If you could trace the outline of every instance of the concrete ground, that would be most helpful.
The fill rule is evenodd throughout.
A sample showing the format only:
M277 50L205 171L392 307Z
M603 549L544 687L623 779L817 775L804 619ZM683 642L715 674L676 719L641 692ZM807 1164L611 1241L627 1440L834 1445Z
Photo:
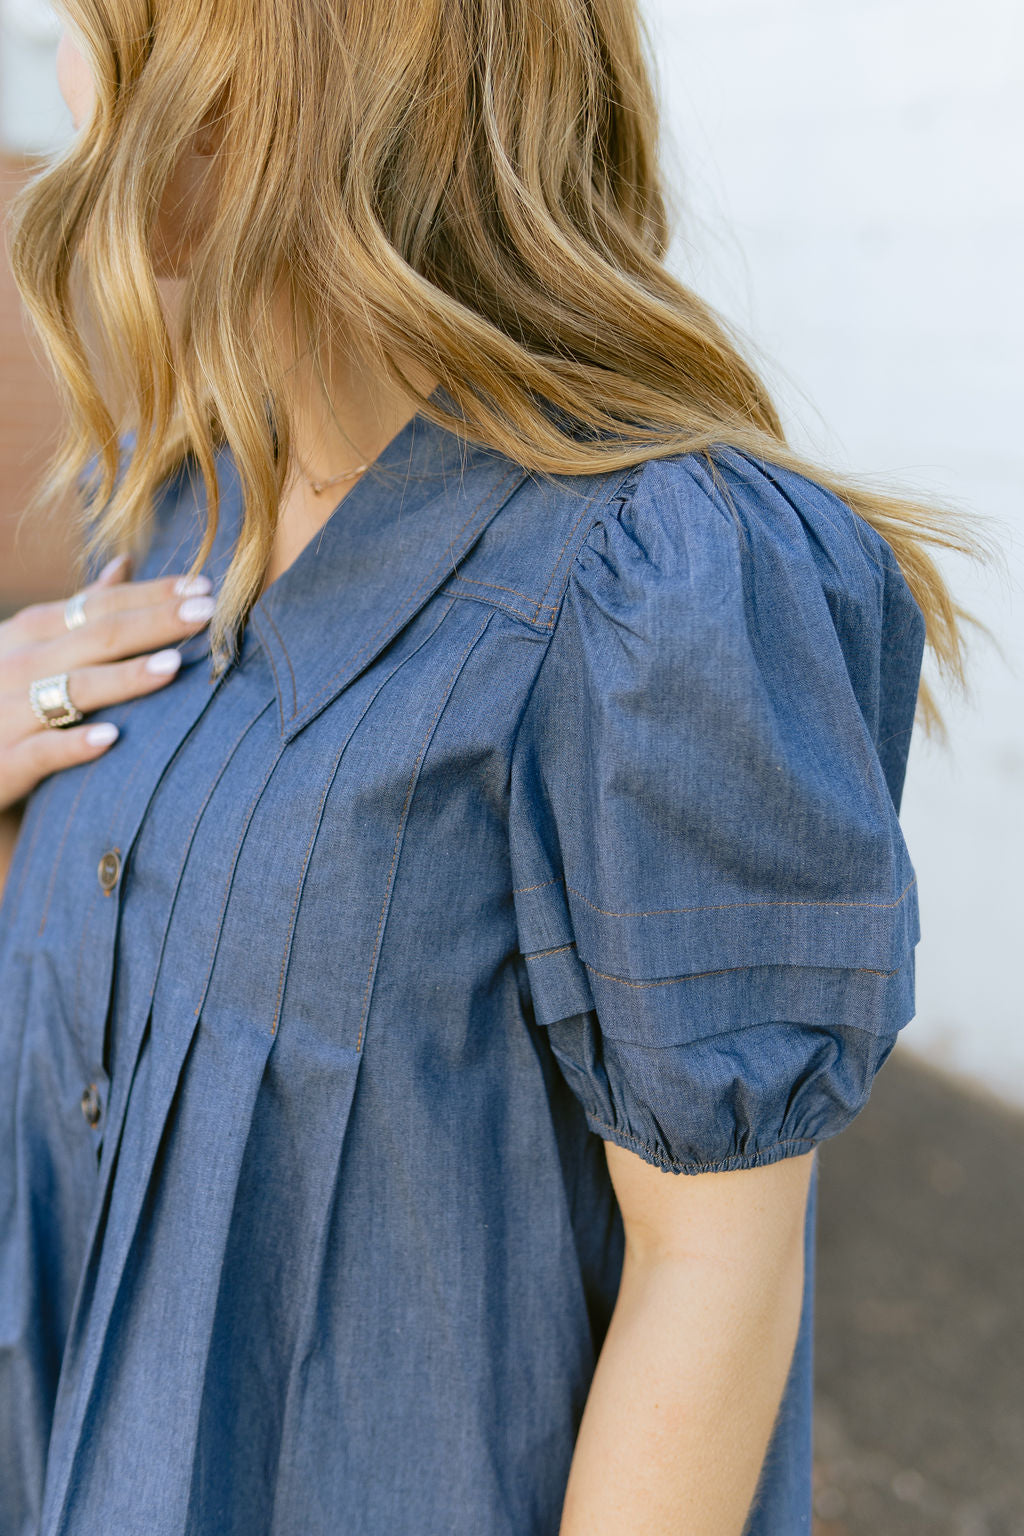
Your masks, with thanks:
M817 1308L815 1536L1024 1536L1024 1117L927 1069L898 1047L877 1076L868 1105L844 1133L820 1148Z

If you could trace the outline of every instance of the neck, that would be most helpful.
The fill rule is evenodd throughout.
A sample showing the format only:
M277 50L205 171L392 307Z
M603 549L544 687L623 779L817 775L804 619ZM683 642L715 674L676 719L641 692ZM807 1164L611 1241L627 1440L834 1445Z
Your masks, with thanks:
M293 339L285 316L277 321L285 356L294 358L288 372L289 386L287 401L292 423L294 457L298 465L285 488L263 591L284 571L319 530L360 476L353 473L317 495L309 481L325 483L372 462L415 413L416 405L405 392L365 366L354 347L340 351L319 371L308 349ZM428 394L438 382L407 362L408 373Z
M292 423L294 454L305 477L323 484L371 462L412 416L417 407L405 391L365 364L355 346L340 347L318 367L302 337L293 337L286 315L278 315L277 324L284 355L294 359L288 371L289 386L287 400ZM409 374L429 392L437 381L411 369ZM349 480L340 480L338 488L342 494Z

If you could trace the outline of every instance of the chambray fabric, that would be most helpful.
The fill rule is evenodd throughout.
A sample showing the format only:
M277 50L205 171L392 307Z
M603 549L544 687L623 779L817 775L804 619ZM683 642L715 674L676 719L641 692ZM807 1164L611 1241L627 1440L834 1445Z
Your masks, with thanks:
M555 1536L575 1435L617 1289L624 1243L601 1140L629 1148L670 1176L757 1166L809 1150L850 1123L912 1010L917 886L897 819L923 647L923 621L888 546L826 489L731 449L659 460L609 475L543 478L417 415L252 611L237 662L212 682L205 635L188 643L183 672L167 690L110 711L123 736L105 757L47 780L31 797L0 915L0 1534L31 1536ZM748 1528L751 1536L809 1533L815 1180L811 1180L801 1332ZM198 474L185 467L164 485L143 576L185 569L205 519ZM221 581L240 522L240 488L227 450L219 458L222 516L207 570ZM114 852L121 877L106 890L97 869ZM95 1127L79 1105L90 1084L100 1099Z

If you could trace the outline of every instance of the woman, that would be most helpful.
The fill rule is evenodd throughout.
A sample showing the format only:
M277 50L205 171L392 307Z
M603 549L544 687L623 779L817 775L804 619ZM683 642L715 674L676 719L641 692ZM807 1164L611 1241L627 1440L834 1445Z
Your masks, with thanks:
M0 1525L5 1533L284 1536L792 1535L809 1530L814 1147L849 1124L912 1010L917 886L897 817L926 637L951 676L962 675L960 617L925 546L975 547L947 516L815 470L789 450L765 389L710 310L667 273L652 94L631 0L316 2L69 0L59 73L79 134L22 196L12 249L16 277L65 389L70 430L44 495L78 487L91 569L77 596L20 613L2 629L2 801L24 815L2 909L3 1161L0 1176Z

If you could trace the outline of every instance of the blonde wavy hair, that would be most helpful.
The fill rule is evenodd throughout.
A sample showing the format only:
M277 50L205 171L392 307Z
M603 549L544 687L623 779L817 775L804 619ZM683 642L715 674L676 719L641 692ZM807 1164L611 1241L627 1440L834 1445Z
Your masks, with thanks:
M144 546L159 483L190 454L205 480L209 514L196 568L210 551L218 516L215 450L226 442L236 462L244 497L244 522L213 623L214 655L222 666L264 577L293 451L272 297L283 280L295 326L318 355L342 331L431 419L540 473L596 473L726 443L829 486L889 543L926 621L927 641L941 671L966 690L963 620L987 628L955 602L928 546L988 559L977 516L841 476L791 450L767 389L728 323L665 268L670 215L657 157L659 115L647 36L630 0L248 0L62 0L61 8L91 67L98 99L89 124L25 186L10 215L13 274L53 367L66 409L66 429L34 506L76 498L89 552ZM193 253L171 324L161 300L150 248L156 211L183 148L211 121L220 129L215 207ZM452 416L410 380L409 358L441 383L459 413ZM932 691L923 679L918 702L925 729L945 730ZM136 437L125 463L120 444L127 431Z

